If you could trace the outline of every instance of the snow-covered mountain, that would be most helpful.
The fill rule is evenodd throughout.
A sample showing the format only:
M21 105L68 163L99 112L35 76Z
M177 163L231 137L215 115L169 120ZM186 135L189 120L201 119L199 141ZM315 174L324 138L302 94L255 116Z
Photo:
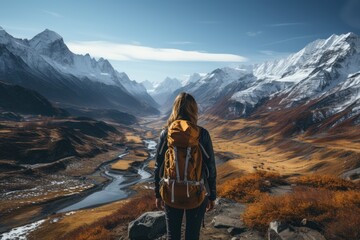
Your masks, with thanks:
M183 92L188 92L193 94L196 98L200 105L200 109L205 109L210 107L214 105L220 98L224 96L226 90L228 85L241 78L251 73L250 68L219 68L195 81L196 82L191 82L183 87L178 89L172 93L165 105L167 109L172 106L172 103L178 93Z
M183 81L183 86L187 85L194 82L198 81L198 80L206 75L206 73L193 73L193 74L188 77L188 78Z
M197 81L206 75L207 74L201 73L193 73L193 74L184 79L171 78L169 77L165 78L162 82L158 83L153 83L149 81L145 81L141 83L146 87L146 88L148 92L155 100L158 104L162 105L167 102L168 98L172 95L173 92L179 89L184 86L188 85Z
M154 83L148 80L146 80L140 83L145 87L148 92L154 90Z
M88 55L78 55L71 52L66 45L60 35L47 29L34 37L31 40L14 38L1 28L0 31L0 76L2 80L10 83L22 85L38 91L51 100L66 104L97 107L118 108L122 110L134 110L134 106L137 112L158 112L155 108L157 105L147 92L144 86L134 81L131 81L125 73L116 71L107 60L102 58L96 60Z
M217 69L198 80L183 87L176 91L165 106L170 107L175 96L182 91L190 92L196 97L201 109L230 118L237 117L246 117L257 111L267 112L278 111L282 109L299 109L299 114L303 111L308 111L310 117L306 121L313 123L320 122L338 114L343 114L332 124L336 125L350 118L356 123L360 125L360 37L352 33L333 35L326 39L317 40L309 44L298 52L285 58L251 66L243 66L236 68L227 68Z
M159 105L163 105L167 100L170 95L176 90L182 87L183 86L181 80L174 78L166 77L163 81L158 84L156 84L152 90L149 90L150 95L152 96Z
M254 68L253 73L257 81L248 88L237 92L232 95L231 100L244 104L248 104L254 107L263 99L276 96L282 100L278 103L284 107L289 107L294 106L318 99L324 98L328 95L338 91L346 86L351 87L354 92L354 96L353 100L360 99L352 83L360 71L360 38L352 33L340 35L333 35L327 39L314 41L298 52L289 56L287 58L261 64ZM339 98L337 102L332 104L334 114L337 109L343 109L343 102Z

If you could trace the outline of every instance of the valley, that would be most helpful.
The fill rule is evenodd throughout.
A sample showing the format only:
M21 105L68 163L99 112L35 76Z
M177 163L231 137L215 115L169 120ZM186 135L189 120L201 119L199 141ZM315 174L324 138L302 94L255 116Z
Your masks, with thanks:
M128 197L133 192L128 188L140 181L145 181L152 175L146 171L147 159L155 156L153 153L148 153L146 149L153 151L155 143L142 137L153 135L141 128L136 129L124 126L117 126L111 127L103 122L98 129L97 121L85 119L47 119L43 121L37 118L27 122L27 128L20 127L15 123L3 122L1 135L5 133L7 138L13 139L13 145L19 153L24 152L31 152L31 145L35 146L50 155L58 152L63 153L69 148L74 150L70 156L54 156L53 161L49 157L29 155L21 156L15 159L1 160L2 167L0 175L1 193L1 214L0 227L2 232L14 227L24 225L29 222L37 221L57 212L67 212L80 208L88 208ZM75 130L69 139L69 146L60 150L52 148L51 143L69 137L62 132L56 139L54 133L62 131L57 125L70 122L77 124L75 129L69 128L68 131ZM52 133L53 138L48 139L47 145L41 146L37 140L47 141L42 135L37 138L31 135L27 137L26 133L33 132L35 127L38 133L48 134ZM133 164L129 161L127 168L119 170L111 166L120 161L125 157L129 159L137 158L139 159ZM26 162L27 159L36 159L40 163ZM16 155L9 152L3 148L3 152L15 157ZM110 131L101 132L105 126L109 127ZM42 164L41 159L49 161ZM28 141L30 145L22 145ZM103 195L109 191L108 197ZM3 141L10 141L3 137ZM94 198L90 202L87 198ZM92 130L87 124L92 125ZM93 136L96 132L99 136ZM76 138L77 142L71 142ZM15 138L20 135L20 139Z
M157 134L165 122L154 119L141 119L138 125L126 129L121 147L88 159L82 159L74 167L70 160L66 171L61 171L57 174L44 176L33 184L42 188L40 195L29 198L24 194L18 195L19 199L9 199L2 202L2 206L9 206L9 209L21 206L18 210L13 210L2 224L11 223L11 219L24 223L47 219L42 225L29 234L29 239L50 239L55 232L58 236L63 236L85 224L91 224L101 218L112 215L119 209L125 207L128 201L147 194L152 195L151 169L154 165L153 154L147 154L144 150L150 147L144 140L149 139L157 140ZM290 138L281 138L281 135L267 134L267 126L262 125L261 121L251 120L241 120L223 121L213 116L202 116L199 123L209 129L212 137L216 158L218 173L218 184L220 185L232 179L252 173L263 171L278 173L290 179L295 177L316 174L331 174L338 177L343 173L358 166L359 146L358 141L336 142L323 145L315 141L300 137ZM107 170L113 169L120 172L131 179L123 183L133 186L125 188L132 193L128 197L120 197L121 200L104 203L99 206L89 206L81 210L77 210L70 208L60 209L87 197L106 190L108 178L97 171L100 166L105 166ZM138 168L144 163L148 165L150 171L149 180L133 182ZM57 180L62 184L57 184L52 180L55 186L46 191L44 182L44 178L55 178L56 175L67 176ZM120 224L116 229L118 236L123 236L126 240L127 232L127 225ZM82 183L78 182L71 186L70 179L76 174L76 179L82 179ZM12 192L5 192L2 196L14 196ZM38 192L39 188L35 189L28 186L33 193ZM352 180L357 180L358 176L353 175ZM212 231L213 235L221 232ZM13 176L15 171L7 174ZM90 185L80 185L86 182ZM57 209L57 213L50 213ZM123 158L118 158L120 154ZM23 201L23 206L19 203ZM115 188L119 189L121 185ZM33 216L42 216L37 218Z

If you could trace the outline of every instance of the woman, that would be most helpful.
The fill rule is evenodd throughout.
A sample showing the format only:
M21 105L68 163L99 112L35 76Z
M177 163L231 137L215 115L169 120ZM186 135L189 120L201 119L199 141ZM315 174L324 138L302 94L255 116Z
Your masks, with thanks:
M160 140L157 148L155 168L155 183L156 205L158 209L165 209L167 230L167 238L173 240L181 240L181 230L182 220L184 212L186 216L185 240L195 239L199 239L201 224L203 220L205 212L213 209L215 204L216 194L216 168L211 138L207 130L197 126L198 114L198 108L195 99L189 94L182 92L176 98L174 102L172 112L167 122L167 126L162 131L160 135ZM169 143L169 133L175 122L185 122L186 124L195 128L195 132L198 132L197 139L201 150L197 151L201 152L202 160L202 169L208 169L201 173L208 172L208 174L202 174L203 182L206 187L206 197L201 199L197 207L191 208L184 206L171 204L174 200L165 202L162 198L163 194L160 190L164 181L164 159L169 156L169 152L172 147ZM174 186L172 186L172 191L169 195L174 199ZM187 183L185 192L189 195L189 187ZM200 185L197 189L203 189Z

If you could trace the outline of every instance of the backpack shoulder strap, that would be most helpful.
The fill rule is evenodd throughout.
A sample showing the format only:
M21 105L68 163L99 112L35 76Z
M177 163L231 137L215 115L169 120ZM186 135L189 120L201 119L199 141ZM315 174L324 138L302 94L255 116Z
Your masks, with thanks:
M165 145L167 144L167 137L168 129L166 129L168 128L164 129L163 134L162 132L163 142L161 146L159 151L159 155L161 155L163 153Z
M202 144L199 142L199 145L201 149L206 157L207 158L209 158L209 156Z
M203 127L199 126L198 126L200 130L200 138L199 145L202 151L206 157L207 158L209 158L209 155L206 151L202 143L201 142L201 137L203 133L204 129Z

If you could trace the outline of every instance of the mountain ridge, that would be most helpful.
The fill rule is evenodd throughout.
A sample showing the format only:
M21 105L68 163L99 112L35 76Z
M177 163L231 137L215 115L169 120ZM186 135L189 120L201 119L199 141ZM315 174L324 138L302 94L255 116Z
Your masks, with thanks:
M274 114L284 120L289 119L286 115L281 115L281 110L286 113L288 109L298 109L297 119L301 119L301 111L306 111L309 116L307 127L313 124L317 126L323 121L330 118L334 120L333 116L347 112L336 124L360 114L360 90L359 86L360 72L360 37L351 32L345 34L333 35L326 39L320 39L310 43L297 52L287 57L250 66L241 66L234 68L218 68L196 81L174 91L165 105L167 109L171 108L173 100L179 92L185 91L194 95L202 112L212 114L229 119ZM353 124L359 124L354 119Z
M53 31L47 29L29 40L25 39L18 39L11 36L4 30L0 30L0 48L3 49L0 56L0 77L11 83L19 84L32 89L38 91L50 100L58 102L65 105L72 104L84 106L108 108L118 108L122 111L129 111L134 114L158 114L157 105L142 85L130 80L126 74L118 72L114 69L108 61L102 58L98 60L91 58L89 54L84 55L78 55L71 52L64 42L62 37ZM10 67L11 71L5 71L9 69ZM98 99L97 103L94 98ZM9 55L12 59L8 59Z

